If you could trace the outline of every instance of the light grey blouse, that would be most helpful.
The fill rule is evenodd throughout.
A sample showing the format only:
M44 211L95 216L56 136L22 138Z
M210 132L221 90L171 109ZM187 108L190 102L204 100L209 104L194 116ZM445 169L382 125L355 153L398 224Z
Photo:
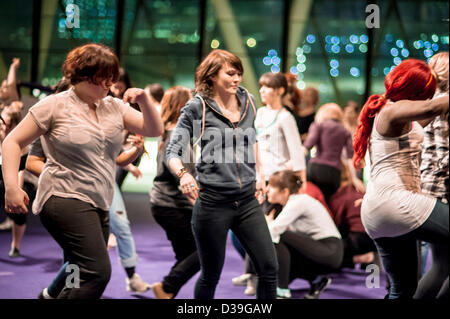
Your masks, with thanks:
M123 116L131 107L119 99L108 96L98 102L96 110L98 123L89 114L89 106L76 95L72 88L70 90L52 95L40 101L30 109L30 114L37 125L46 132L43 136L42 143L47 159L42 173L39 179L39 185L33 207L33 213L38 214L47 200L53 195L66 198L73 198L81 200L103 210L108 210L113 199L115 172L115 161L122 147Z

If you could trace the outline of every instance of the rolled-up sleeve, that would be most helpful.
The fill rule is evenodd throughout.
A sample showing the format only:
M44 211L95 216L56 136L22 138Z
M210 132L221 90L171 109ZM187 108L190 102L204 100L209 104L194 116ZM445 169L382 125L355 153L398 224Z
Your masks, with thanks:
M182 110L175 129L172 135L168 146L166 152L166 163L169 163L170 159L174 158L178 158L184 163L190 163L190 157L189 146L193 133L193 115L188 103Z

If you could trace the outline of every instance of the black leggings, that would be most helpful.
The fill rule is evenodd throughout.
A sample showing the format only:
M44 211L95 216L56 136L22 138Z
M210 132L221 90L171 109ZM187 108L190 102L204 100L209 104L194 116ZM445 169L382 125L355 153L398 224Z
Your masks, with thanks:
M79 270L79 288L74 287L72 288L64 287L57 299L99 299L106 287L111 275L111 268L110 261L106 246L109 234L109 212L97 208L81 200L51 196L44 205L40 215L41 222L50 234L62 248L70 264L78 266Z
M200 269L200 264L194 237L192 233L191 221L192 217L192 209L181 209L151 205L151 209L153 216L158 224L165 230L168 239L171 243L175 256L176 262L172 267L168 275L163 278L163 290L168 293L172 293L175 297L183 285L197 273Z
M330 197L339 189L341 181L341 171L334 167L328 165L315 163L310 162L308 166L307 179L320 188L325 198L325 201L328 203Z
M343 244L341 239L332 237L319 240L315 240L308 236L290 231L286 231L280 238L280 242L275 245L279 264L278 281L279 288L288 288L289 283L296 278L301 278L311 281L315 279L318 275L325 274L338 270L343 260Z

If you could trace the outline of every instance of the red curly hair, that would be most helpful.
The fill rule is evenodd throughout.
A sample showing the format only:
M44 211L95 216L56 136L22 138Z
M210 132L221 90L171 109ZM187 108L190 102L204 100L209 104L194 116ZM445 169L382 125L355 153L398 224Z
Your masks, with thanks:
M386 91L384 95L377 94L369 97L362 110L359 117L360 123L354 136L353 143L354 152L353 161L353 165L358 169L364 166L362 162L368 147L369 140L372 130L375 115L381 110L388 100L394 101L405 100L424 100L429 99L434 95L436 88L436 80L429 67L425 62L415 59L406 59L386 76L385 81L385 85Z

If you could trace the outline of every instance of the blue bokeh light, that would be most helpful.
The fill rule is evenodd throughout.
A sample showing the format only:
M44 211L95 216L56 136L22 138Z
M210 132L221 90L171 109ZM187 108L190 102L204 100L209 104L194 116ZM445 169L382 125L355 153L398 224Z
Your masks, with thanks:
M280 67L277 65L272 65L271 70L271 72L276 73L280 72Z
M265 57L264 56L263 63L266 65L271 65L271 57L267 57L269 56Z
M340 46L338 45L334 45L331 47L331 51L336 54L340 52Z
M345 47L345 49L348 53L352 53L354 52L354 48L353 45L349 44L348 43Z
M279 65L281 60L279 57L275 56L271 58L271 63L275 65Z
M355 77L359 77L360 75L360 70L356 67L352 67L350 70L350 74Z
M335 68L339 67L339 63L336 59L332 59L329 64L331 64L329 65L333 68Z
M397 57L399 53L397 49L396 48L392 48L390 51L391 55L395 57L396 55Z
M330 75L334 77L340 76L339 75L339 71L336 69L331 69L330 71Z
M273 49L271 49L270 51L269 49L268 56L272 57L277 56L277 51Z
M396 43L397 47L402 48L404 47L404 42L401 40L397 40Z
M310 34L309 34L306 39L308 43L315 43L316 39L314 35Z
M367 35L364 34L360 36L360 41L363 43L367 43L369 39Z
M404 48L405 49L402 49L401 53L404 58L405 56L405 58L409 56L410 52L409 54L409 50Z
M428 58L432 56L434 52L430 49L426 49L425 51L424 49L424 55L427 59Z
M351 35L350 36L350 42L354 44L358 43L359 37L353 34Z
M402 59L398 57L395 57L393 60L394 64L397 65L401 63L402 61Z

